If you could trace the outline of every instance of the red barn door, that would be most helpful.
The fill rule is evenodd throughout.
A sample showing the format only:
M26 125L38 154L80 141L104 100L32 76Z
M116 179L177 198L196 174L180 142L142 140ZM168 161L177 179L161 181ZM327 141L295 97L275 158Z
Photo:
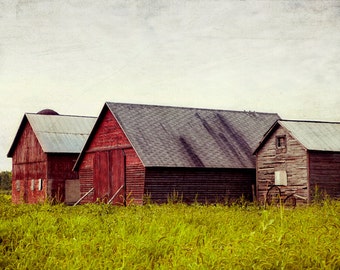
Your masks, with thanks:
M115 149L115 150L96 152L94 159L94 201L100 200L101 201L107 202L111 199L113 204L123 204L125 201L125 156L123 150L119 149ZM114 199L112 199L114 195Z

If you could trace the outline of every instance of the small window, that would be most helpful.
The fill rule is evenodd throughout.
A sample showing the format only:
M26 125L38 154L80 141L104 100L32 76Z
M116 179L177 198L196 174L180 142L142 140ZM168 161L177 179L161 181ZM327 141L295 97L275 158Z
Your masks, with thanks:
M31 181L31 190L33 191L35 187L35 181L33 178Z
M20 180L16 180L16 190L19 191L20 191Z
M38 179L38 190L41 191L42 189L42 179Z
M287 175L286 171L275 171L275 185L278 185L287 186Z
M277 136L276 139L276 146L279 150L280 149L286 148L286 136Z

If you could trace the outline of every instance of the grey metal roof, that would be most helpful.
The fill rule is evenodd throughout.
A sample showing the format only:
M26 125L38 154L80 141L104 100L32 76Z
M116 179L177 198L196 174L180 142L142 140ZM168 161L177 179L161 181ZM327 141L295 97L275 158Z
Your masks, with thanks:
M45 153L80 153L95 123L96 119L95 117L74 116L58 115L50 115L34 114L26 113L23 119L14 141L9 151L8 156L12 156L14 149L24 127L24 123L28 121L32 128L42 148Z
M340 123L332 122L323 122L303 121L299 121L279 120L279 124L288 130L294 138L298 140L307 150L325 151L329 151L340 152Z
M105 103L118 121L143 163L147 167L198 167L221 168L255 168L255 158L252 154L264 134L279 117L277 114L267 113L189 108L132 104L112 103Z

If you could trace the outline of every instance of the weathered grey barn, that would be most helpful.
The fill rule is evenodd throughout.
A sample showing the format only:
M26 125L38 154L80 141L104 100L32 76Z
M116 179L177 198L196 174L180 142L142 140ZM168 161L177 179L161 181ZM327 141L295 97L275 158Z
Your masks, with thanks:
M166 202L171 194L177 194L182 197L184 202L214 202L223 200L234 199L244 196L248 199L252 199L252 185L255 189L255 157L253 153L263 135L279 117L277 114L175 107L114 103L106 103L103 108L89 137L76 163L74 168L79 174L81 195L86 195L82 203L99 200L110 201L119 204L132 201L137 204L142 204L145 195L150 196L153 202Z
M340 198L340 123L330 122L302 121L297 121L279 120L271 127L256 150L257 196L260 201L264 201L269 187L275 184L279 186L283 197L293 194L297 194L297 200L303 203L311 202L316 186L320 192L326 192L330 197Z
M79 180L77 185L78 174L72 170L75 162L85 143L88 136L94 125L96 118L93 117L73 116L60 115L53 111L47 109L35 114L28 113L24 115L16 135L7 156L12 158L12 201L15 203L25 202L32 203L41 202L50 199L69 202L79 199ZM65 185L68 185L69 194L65 194Z

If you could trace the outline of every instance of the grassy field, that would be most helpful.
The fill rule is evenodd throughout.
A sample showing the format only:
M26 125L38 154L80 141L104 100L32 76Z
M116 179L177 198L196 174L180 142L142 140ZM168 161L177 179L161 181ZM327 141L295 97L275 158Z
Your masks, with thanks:
M321 204L291 209L276 207L266 209L258 206L241 205L229 206L218 205L213 206L174 204L119 207L92 204L73 207L46 204L38 205L12 205L8 195L1 195L0 200L0 269L340 269L340 202L327 201Z

